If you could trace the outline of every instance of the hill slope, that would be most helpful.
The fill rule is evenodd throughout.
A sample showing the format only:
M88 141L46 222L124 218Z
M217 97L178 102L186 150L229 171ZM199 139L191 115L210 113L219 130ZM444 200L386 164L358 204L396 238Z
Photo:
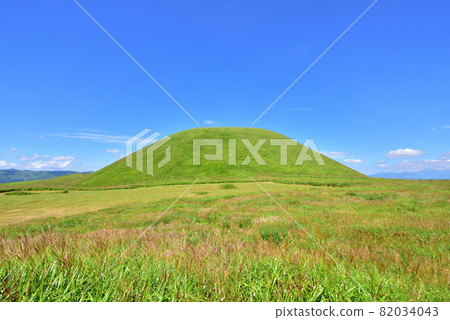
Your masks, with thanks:
M318 166L311 150L308 151L313 161L306 161L301 165L294 164L303 146L299 144L288 147L288 160L287 165L280 165L280 146L270 144L270 139L288 139L284 135L267 130L254 128L231 128L199 128L187 130L174 134L168 142L156 150L154 157L156 163L164 159L166 146L171 146L171 161L159 169L155 168L153 176L145 173L147 168L145 159L143 168L144 172L126 166L126 159L124 158L104 168L77 180L76 185L82 187L111 186L141 184L161 184L193 181L197 178L210 181L242 180L261 179L268 179L293 180L304 177L332 177L361 178L366 176L322 155L325 165ZM204 154L215 154L215 146L201 146L201 165L193 166L193 139L223 139L223 161L209 161L205 159ZM259 139L267 139L258 152L265 161L268 165L258 165L253 156L247 166L242 164L245 158L250 154L241 139L248 139L254 146ZM236 139L236 165L229 165L229 139ZM134 153L133 158L133 166L136 158ZM144 150L144 156L146 153L147 146Z

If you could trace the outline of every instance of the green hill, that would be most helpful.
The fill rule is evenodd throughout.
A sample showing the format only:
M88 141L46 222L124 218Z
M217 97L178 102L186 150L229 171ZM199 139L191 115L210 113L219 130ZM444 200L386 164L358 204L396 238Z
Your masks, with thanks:
M21 182L2 184L0 189L49 188L92 188L115 187L142 185L156 185L192 183L195 179L200 178L200 182L241 181L252 181L252 177L258 180L285 181L304 181L323 184L350 178L368 178L362 174L321 154L325 165L318 165L315 159L313 150L305 149L313 161L306 161L301 165L295 165L298 156L304 145L298 144L287 147L287 165L280 165L280 146L270 144L270 139L289 139L278 133L263 129L253 128L240 128L226 127L224 128L197 128L184 131L171 135L171 139L154 153L154 163L159 163L165 156L165 150L168 145L171 149L171 160L165 165L159 169L155 166L153 175L147 174L146 158L144 158L142 172L136 169L136 153L133 154L133 167L128 167L125 157L93 173L72 175L46 180L31 182ZM193 166L193 139L221 139L223 143L223 160L219 161L206 160L204 154L214 154L216 150L215 146L201 146L201 165ZM258 152L267 165L259 165L251 155L251 161L246 165L241 164L250 153L241 139L247 139L253 146L261 139L267 139ZM236 139L236 165L229 165L229 139ZM149 147L145 147L142 152L145 156Z
M134 168L127 167L125 158L120 160L77 181L77 185L83 187L110 186L141 184L164 184L186 182L200 178L204 181L238 181L256 179L268 179L293 180L306 177L329 177L362 178L364 175L322 155L325 165L317 165L312 149L308 151L313 161L306 161L301 165L295 165L296 160L303 146L299 144L288 147L287 165L280 165L280 146L270 144L270 139L288 139L284 135L267 130L254 128L199 128L187 130L174 134L168 142L156 150L154 156L155 164L164 159L166 146L171 146L171 161L158 170L155 166L154 175L146 175L147 168L145 159L142 173ZM193 166L193 139L223 139L223 161L209 161L205 159L204 154L215 154L215 146L201 146L201 165ZM258 165L252 156L249 165L241 165L249 153L241 139L248 139L254 146L259 139L267 139L258 152L265 161L267 165ZM236 165L229 165L229 139L236 139ZM136 162L136 154L133 154L133 167ZM143 152L145 156L147 147Z

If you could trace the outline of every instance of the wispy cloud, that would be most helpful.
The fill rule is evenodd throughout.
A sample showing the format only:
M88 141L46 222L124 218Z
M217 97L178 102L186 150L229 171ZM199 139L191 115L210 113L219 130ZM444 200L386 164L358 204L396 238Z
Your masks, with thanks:
M424 153L422 152L424 151L406 148L405 149L401 149L393 150L390 151L386 154L384 155L388 158L400 158L415 157L420 156Z
M328 157L333 158L342 158L349 154L348 152L336 151L321 151L320 153Z
M439 156L441 156L441 159L450 159L450 152L445 152L447 153L443 153Z
M205 120L204 123L209 125L213 125L217 123L216 122L212 120Z
M345 159L344 162L350 164L360 164L364 163L364 161L360 159Z
M385 172L412 172L426 170L450 170L450 159L429 159L422 161L412 161L404 160L399 163L395 164L390 164L382 163L376 166L381 169Z
M117 149L109 149L105 150L107 153L111 153L116 154L120 153L121 151Z
M19 151L19 149L12 147L8 150L4 152L7 154L13 153Z
M53 157L52 160L60 161L75 160L75 157L71 156L55 156L57 157Z
M109 135L96 133L86 132L74 132L72 133L64 133L52 134L48 134L46 135L50 136L73 139L81 139L94 141L98 142L117 143L126 143L126 141L131 137L127 136Z
M35 153L33 156L29 157L27 157L24 155L20 157L19 158L20 161L27 161L34 160L40 158L47 158L50 156L48 155L39 155Z
M432 131L436 131L450 129L450 125L444 125L442 126L436 127L431 129Z
M311 108L282 108L282 110L287 111L312 111L315 109Z
M80 132L84 132L101 133L106 133L107 131L101 129L89 128L59 128L59 130L69 131Z

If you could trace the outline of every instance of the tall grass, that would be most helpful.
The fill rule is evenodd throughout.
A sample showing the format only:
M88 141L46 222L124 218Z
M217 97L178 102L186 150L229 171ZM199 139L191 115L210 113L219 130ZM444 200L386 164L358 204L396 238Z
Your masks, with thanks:
M182 199L132 247L135 240L172 202L171 198L144 204L122 205L87 213L58 218L42 218L0 227L0 300L5 301L369 301L373 298L378 301L447 301L450 297L449 282L449 190L440 184L405 185L392 183L381 185L358 185L336 188L313 186L298 186L296 191L274 192L273 196L343 267L358 283L349 277L286 215L263 193L235 193L244 189L241 185L229 194L191 194ZM127 248L126 255L113 264Z

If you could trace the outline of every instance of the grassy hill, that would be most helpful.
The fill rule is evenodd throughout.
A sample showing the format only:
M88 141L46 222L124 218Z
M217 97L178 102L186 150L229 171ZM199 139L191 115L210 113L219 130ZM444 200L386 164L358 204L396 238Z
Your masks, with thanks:
M270 139L285 139L288 138L278 133L267 130L255 128L233 128L199 128L182 131L171 136L171 140L155 152L155 164L165 157L165 146L171 146L172 154L170 162L160 169L155 169L153 176L146 174L146 161L144 161L144 173L132 168L127 167L125 158L118 161L77 181L77 185L87 187L140 184L158 184L175 183L183 181L192 181L198 178L210 181L248 181L253 177L257 179L284 179L293 180L306 177L327 177L331 178L342 177L362 178L364 175L322 155L325 165L320 166L314 161L305 161L302 165L298 166L295 162L302 147L301 143L288 148L288 165L280 165L280 146L270 145ZM223 161L209 161L204 158L204 154L215 154L215 146L201 146L201 165L193 166L193 139L223 139ZM248 139L254 146L259 139L267 139L259 151L262 158L266 161L267 165L258 165L254 159L247 165L241 165L249 153L240 139ZM229 165L228 159L229 139L236 139L236 165ZM309 150L309 153L314 160L313 151Z
M200 178L199 183L229 181L252 181L252 178L270 181L287 181L294 182L303 181L325 184L333 183L350 178L367 178L362 174L321 154L325 165L318 165L315 160L313 150L307 150L313 161L306 161L301 165L294 164L303 146L299 144L288 147L288 165L280 165L280 147L276 145L270 145L270 139L289 139L285 136L268 130L255 128L239 128L228 127L224 128L196 128L180 132L172 135L170 140L162 147L157 149L154 154L155 164L165 157L165 146L171 146L171 161L159 169L155 168L154 175L147 174L146 157L143 162L143 173L135 168L137 154L133 154L133 168L127 167L125 157L95 172L88 174L78 174L41 181L8 183L0 185L0 189L41 188L101 188L143 185L163 185L192 183L195 179ZM201 146L201 165L193 166L193 139L223 139L223 161L209 161L205 159L204 154L215 154L215 146ZM248 139L254 146L259 139L266 139L264 145L259 149L259 153L267 165L258 165L254 158L246 165L241 164L250 153L240 139ZM236 165L229 165L229 139L236 139ZM147 146L142 152L146 156Z

